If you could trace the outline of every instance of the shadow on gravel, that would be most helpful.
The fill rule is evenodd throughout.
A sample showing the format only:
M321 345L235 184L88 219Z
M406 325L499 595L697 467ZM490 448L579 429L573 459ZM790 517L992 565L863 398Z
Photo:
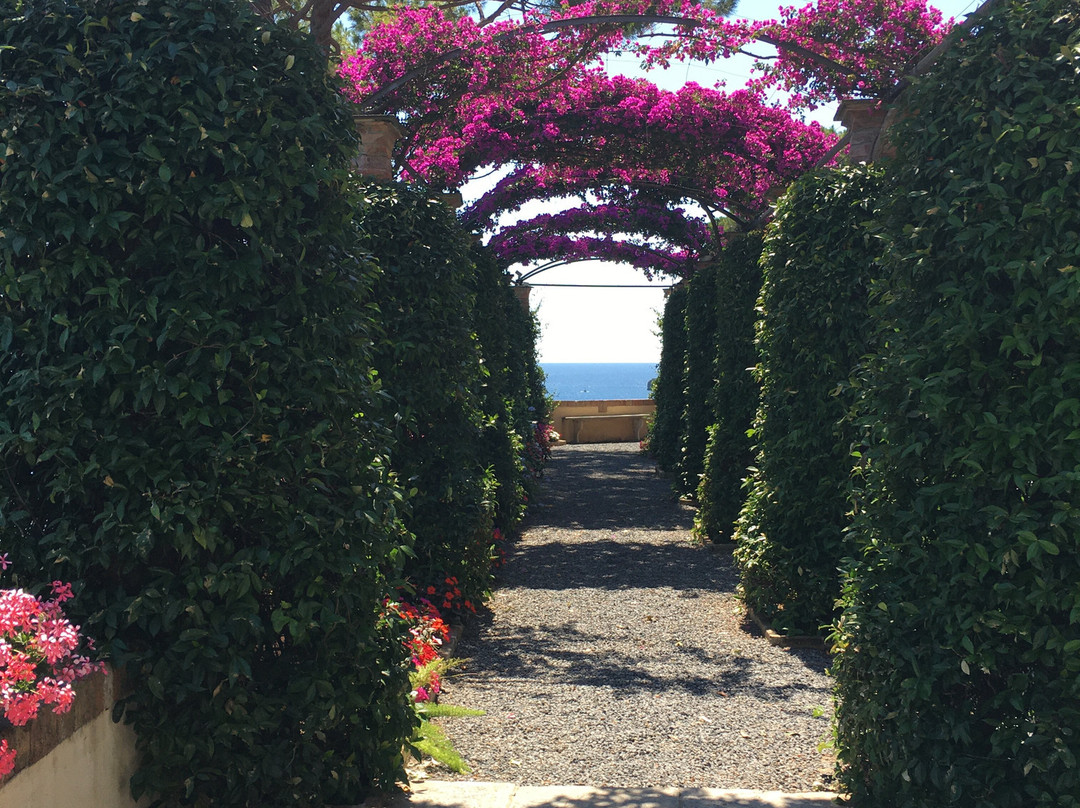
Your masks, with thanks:
M542 628L521 627L493 632L485 625L483 647L477 650L471 664L458 675L471 681L528 679L554 681L589 688L611 688L622 698L644 693L661 694L678 690L694 697L736 696L751 697L760 701L783 701L797 692L814 691L829 692L800 682L778 684L774 675L769 679L755 674L757 662L751 658L729 653L715 652L693 644L650 646L646 649L622 651L610 648L612 638L580 631L570 623ZM823 670L827 659L819 652L803 651L791 654L812 669ZM683 656L693 658L697 674L691 674L687 665L675 664ZM635 641L632 632L623 639L632 650Z
M446 783L420 785L416 792L409 794L386 794L368 799L360 808L435 808L475 808L480 805L496 808L500 806L519 806L523 808L654 808L778 808L821 808L838 804L829 794L797 795L790 798L775 794L699 788L679 789L586 787L580 786L528 786L516 788L508 783L464 783L465 788L460 793L449 790Z
M689 530L693 523L693 510L678 502L672 494L670 482L656 472L654 463L635 449L620 449L616 451L588 451L588 447L558 447L554 452L538 506L529 517L529 527L572 528L590 530L629 527L641 530Z
M818 673L825 674L831 661L830 655L824 650L818 648L793 646L784 648L784 652L789 656L800 660L804 666ZM744 617L740 627L747 635L759 638L764 636L759 626L748 617Z
M506 588L551 589L594 588L612 590L636 588L668 588L679 590L733 591L738 577L729 553L691 544L656 544L615 535L610 538L590 541L551 541L514 547L511 554L512 573L503 584Z
M673 499L668 481L655 473L653 462L630 446L602 446L572 446L556 448L539 504L528 520L529 540L512 545L507 565L498 574L500 590L538 590L550 592L579 589L618 591L638 589L671 590L675 599L694 599L707 592L734 592L739 579L729 546L704 546L662 535L666 531L689 531L694 511ZM641 655L589 654L581 648L610 646L612 637L584 636L571 625L515 629L513 633L493 632L490 615L482 616L467 634L477 631L486 637L478 654L487 676L512 678L532 670L561 668L581 685L616 684L621 687L653 691L674 687L697 693L703 687L731 691L751 686L765 697L783 698L782 692L771 692L766 683L748 680L743 659L727 657L724 669L700 678L666 678L635 669ZM823 673L829 661L826 654L806 649L789 649L788 654L808 669ZM693 654L699 661L709 657L706 648L672 646L661 650L669 654ZM747 620L741 628L751 636L762 637L759 627Z

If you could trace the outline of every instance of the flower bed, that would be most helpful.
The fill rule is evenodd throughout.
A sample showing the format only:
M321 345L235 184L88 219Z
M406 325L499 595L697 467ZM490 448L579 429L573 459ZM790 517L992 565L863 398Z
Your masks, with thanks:
M69 713L74 701L74 682L96 672L104 672L104 667L78 652L80 642L79 627L71 624L64 615L62 604L73 597L70 585L54 580L51 599L41 599L21 589L0 589L0 709L4 719L14 727L22 727L38 716L41 705L51 705L55 714ZM17 757L16 748L5 738L0 738L0 778L14 771ZM0 556L0 566L7 568L7 554Z

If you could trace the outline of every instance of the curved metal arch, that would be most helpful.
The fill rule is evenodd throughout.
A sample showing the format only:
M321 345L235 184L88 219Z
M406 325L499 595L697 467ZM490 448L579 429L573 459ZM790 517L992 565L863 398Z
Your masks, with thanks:
M523 274L518 274L515 283L519 285L524 283L529 279L545 271L561 266L590 261L603 260L593 257L588 258L581 258L561 259L550 261Z
M607 262L611 263L610 259L596 256L567 259L559 259L547 262L524 273L517 273L513 283L518 286L525 285L528 280L547 270L571 264L595 261ZM589 284L538 284L538 286L560 286L577 287L593 286ZM597 288L633 288L626 285L616 284L606 284ZM646 288L666 288L655 284L649 284Z
M651 190L657 191L674 201L681 199L689 199L697 203L704 212L708 220L708 225L714 239L718 241L722 233L721 222L717 220L718 215L729 219L736 224L745 227L757 219L757 214L753 211L735 206L721 204L720 200L709 197L701 189L670 183L660 183L645 181L636 181L628 183L622 183L634 191ZM608 184L616 184L613 177L602 176L597 178L585 191ZM530 197L527 201L538 199L539 195Z

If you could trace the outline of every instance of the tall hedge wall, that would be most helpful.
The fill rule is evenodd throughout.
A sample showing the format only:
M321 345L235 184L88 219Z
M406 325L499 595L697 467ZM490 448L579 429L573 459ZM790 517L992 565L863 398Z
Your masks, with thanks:
M666 300L661 322L661 356L652 392L652 396L656 403L656 414L650 433L649 450L660 468L666 471L676 471L681 455L681 440L685 407L684 369L685 361L685 328L684 323L687 295L687 285L680 284L671 289Z
M402 772L401 747L413 724L401 637L379 616L404 540L394 514L401 497L387 476L387 434L364 416L374 404L368 350L373 318L361 302L375 271L361 256L350 221L357 203L343 189L356 145L350 111L327 78L324 55L304 39L255 18L244 4L220 0L28 0L0 3L0 344L0 543L21 581L72 580L79 623L129 676L134 693L123 701L123 715L137 730L140 759L134 790L159 794L165 805L299 806L356 803L372 785L391 785Z
M848 523L848 485L856 432L847 416L853 399L848 379L867 346L869 327L865 286L875 273L879 247L861 225L872 217L880 183L880 172L857 167L813 172L795 182L780 201L765 239L761 262L763 278L756 329L757 366L754 373L761 386L760 404L753 425L754 462L746 502L737 521L735 558L740 568L741 590L747 604L779 630L813 633L832 622L840 588L841 559L846 555L844 533Z
M526 426L530 422L549 423L554 403L546 387L546 376L539 363L536 349L540 336L540 323L535 313L529 312L525 318L516 318L511 321L513 328L513 342L518 348L514 374L521 373L520 382L522 386L517 389L525 405L524 411L518 410L519 423Z
M473 611L485 598L491 581L496 529L504 538L516 529L524 515L529 489L544 461L529 454L535 447L534 422L549 416L542 372L536 358L537 323L515 297L504 268L461 227L452 213L442 202L401 186L366 183L361 187L365 204L357 216L364 242L383 270L371 296L384 332L375 347L374 361L385 397L380 417L393 427L397 441L392 452L392 467L411 494L405 522L416 538L405 571L409 583L448 615Z
M704 469L709 427L714 420L711 398L716 382L714 377L716 349L717 309L716 302L716 264L712 262L701 265L690 279L683 325L685 330L685 352L683 386L685 392L677 483L681 494L696 494Z
M949 51L906 102L913 115L898 134L902 163L886 258L887 274L872 300L882 346L867 367L860 410L868 428L864 482L852 536L859 554L846 586L846 602L837 637L838 737L843 776L857 806L1008 808L1080 806L1080 374L1080 10L1072 0L1001 2Z
M716 325L714 377L715 386L710 395L713 422L709 429L704 471L698 490L694 532L699 538L717 541L733 539L735 522L745 497L743 482L753 457L748 434L758 402L758 385L750 370L756 363L754 344L754 324L756 320L756 305L761 285L760 257L762 248L762 236L760 232L730 234L717 262L715 286Z
M475 327L480 346L483 369L481 388L481 406L488 420L484 433L497 487L495 499L495 525L505 536L515 530L524 515L526 496L525 440L531 437L532 422L536 413L530 389L530 382L536 362L532 319L514 295L504 268L481 247L473 247L472 256L476 270L475 276L476 294Z
M489 586L495 510L496 481L490 452L496 447L487 440L488 423L482 407L483 375L480 344L475 332L477 284L470 239L444 204L417 191L394 185L367 184L362 187L363 203L356 213L364 244L378 261L381 270L372 294L385 335L375 343L373 362L388 398L377 412L395 431L392 465L403 486L412 491L405 523L416 537L412 555L406 562L406 575L415 586L437 606L460 611L479 606Z

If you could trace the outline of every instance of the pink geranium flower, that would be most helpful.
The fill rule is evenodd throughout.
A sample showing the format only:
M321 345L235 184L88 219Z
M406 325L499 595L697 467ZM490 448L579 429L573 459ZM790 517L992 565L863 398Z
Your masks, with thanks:
M92 662L77 651L80 640L78 627L72 625L64 615L61 604L73 596L70 585L55 580L53 584L53 599L43 600L19 589L0 590L0 714L17 727L37 718L41 704L51 705L54 712L63 713L70 709L74 698L73 683L92 672L105 669L101 663ZM14 768L15 751L0 741L0 777L10 773Z

